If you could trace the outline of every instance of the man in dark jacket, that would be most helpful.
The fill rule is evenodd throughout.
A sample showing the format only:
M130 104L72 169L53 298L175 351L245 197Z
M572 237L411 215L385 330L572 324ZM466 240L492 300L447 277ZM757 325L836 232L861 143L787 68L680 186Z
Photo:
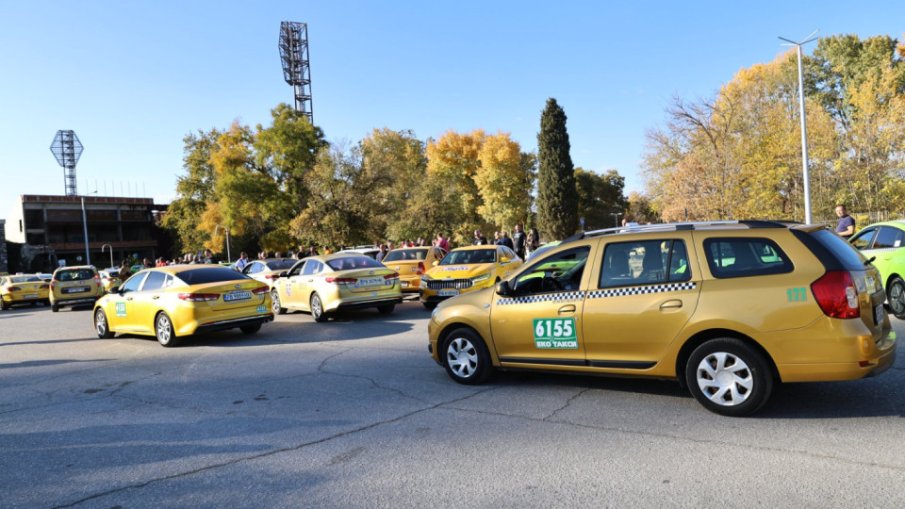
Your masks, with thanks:
M515 227L514 232L512 237L513 249L519 257L519 258L524 259L525 257L526 239L526 235L521 224L517 224Z
M498 245L502 245L514 250L514 246L512 240L506 231L502 231L499 241L497 243Z
M473 245L485 245L488 243L486 238L479 229L474 231Z

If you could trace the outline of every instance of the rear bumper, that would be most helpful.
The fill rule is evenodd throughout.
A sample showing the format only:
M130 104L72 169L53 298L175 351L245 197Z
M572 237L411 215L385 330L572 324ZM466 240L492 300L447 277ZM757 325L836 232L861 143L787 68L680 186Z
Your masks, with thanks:
M403 300L401 296L396 296L391 298L386 298L364 301L345 302L343 301L340 302L334 307L327 310L331 311L343 311L347 310L358 309L400 304Z
M242 327L260 325L274 320L273 314L269 314L248 318L243 318L210 323L198 326L195 330L193 334L200 334Z
M52 300L52 304L58 307L70 307L86 305L92 305L100 298L97 296L92 296L88 297L83 297L71 299L56 299Z
M890 329L885 331L883 337L876 342L871 336L866 335L857 339L857 347L852 349L854 354L850 356L843 362L802 363L777 364L777 368L783 382L810 382L855 380L879 375L888 370L894 364L897 350L897 340L895 332Z

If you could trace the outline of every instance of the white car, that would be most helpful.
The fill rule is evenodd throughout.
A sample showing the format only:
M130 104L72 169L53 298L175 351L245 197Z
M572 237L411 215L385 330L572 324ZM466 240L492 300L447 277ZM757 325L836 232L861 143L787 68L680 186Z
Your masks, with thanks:
M374 245L366 245L362 246L357 246L345 249L339 252L342 253L352 253L361 254L369 257L375 259L380 250L378 246Z

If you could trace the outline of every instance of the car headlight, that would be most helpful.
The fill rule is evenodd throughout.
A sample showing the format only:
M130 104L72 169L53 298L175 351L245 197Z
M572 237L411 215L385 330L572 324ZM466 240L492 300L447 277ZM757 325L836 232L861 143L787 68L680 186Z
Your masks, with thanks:
M481 275L474 278L472 278L472 282L475 283L479 283L485 281L489 279L491 275L490 273L486 273L488 274Z
M431 279L429 276L425 275L424 274L421 278L421 281L425 283L429 282Z

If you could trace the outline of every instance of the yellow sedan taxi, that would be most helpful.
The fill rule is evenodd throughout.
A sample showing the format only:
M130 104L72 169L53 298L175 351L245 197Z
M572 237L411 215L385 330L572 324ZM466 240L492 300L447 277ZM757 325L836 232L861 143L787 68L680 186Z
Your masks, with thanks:
M229 268L212 265L179 265L141 270L98 301L94 309L94 325L99 338L110 338L119 333L155 336L161 345L167 347L174 346L181 338L194 334L237 328L246 334L256 333L263 324L273 320L267 286Z
M50 284L49 298L52 311L57 312L63 307L87 306L96 302L105 292L99 273L93 266L74 266L59 268L54 272Z
M401 288L404 293L420 293L421 278L427 270L439 264L446 254L444 250L438 247L428 247L398 248L391 251L381 260L384 265L399 273Z
M430 352L453 380L466 384L481 383L494 368L676 379L708 410L730 417L754 413L768 401L774 386L782 383L854 380L883 373L895 362L896 337L884 306L885 295L878 270L835 233L818 226L765 221L728 221L650 226L583 233L563 241L496 286L442 303L434 312L428 326Z
M274 314L283 314L292 309L310 312L315 321L324 322L333 314L344 310L360 308L377 308L381 314L390 314L402 299L399 281L399 274L366 255L351 253L337 253L330 255L309 257L299 261L276 281L271 292L271 300Z
M505 246L495 245L478 245L458 248L451 251L434 267L428 270L421 279L421 302L428 309L434 309L439 302L457 295L491 287L520 268L523 262L512 250Z
M14 305L21 304L29 304L33 306L39 302L47 304L49 296L49 285L36 275L15 275L13 276L0 277L0 309L5 310Z

